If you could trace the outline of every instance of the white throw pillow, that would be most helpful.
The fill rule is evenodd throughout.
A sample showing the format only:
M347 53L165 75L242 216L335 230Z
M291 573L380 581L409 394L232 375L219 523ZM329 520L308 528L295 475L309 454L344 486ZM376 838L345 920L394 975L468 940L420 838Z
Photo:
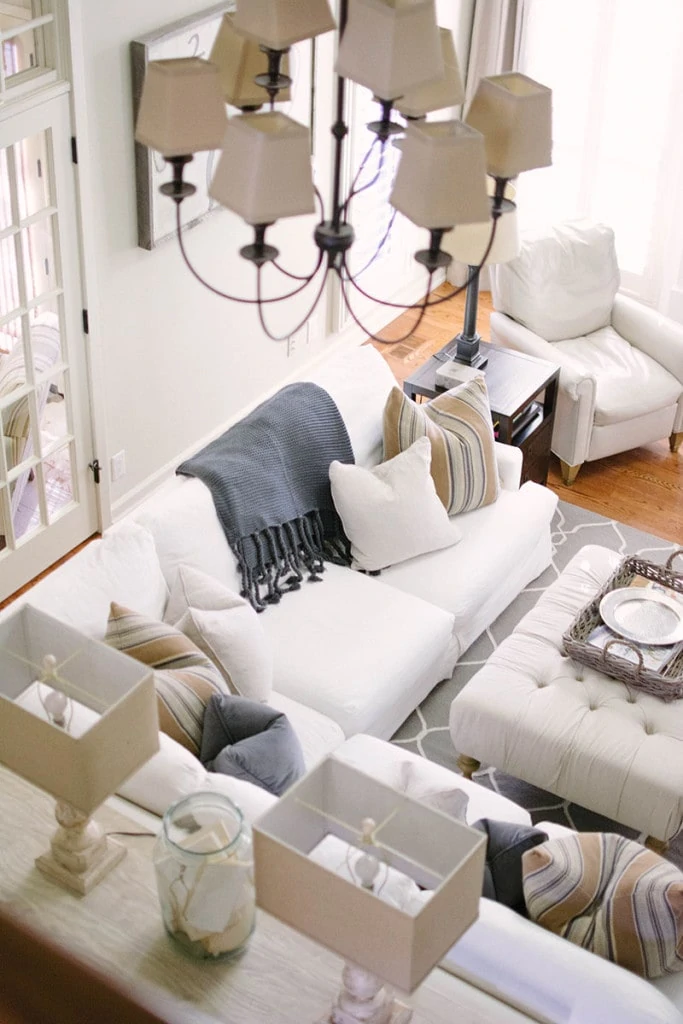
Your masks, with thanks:
M450 519L437 494L434 482L430 474L431 448L429 438L421 437L402 453L372 469L333 461L330 466L330 480L333 500L350 543L354 567L371 571L378 570L427 552L453 545L461 539L461 531Z
M266 701L271 693L273 673L273 657L270 642L252 606L236 593L206 574L190 566L181 565L178 570L165 613L164 619L191 639L216 665L232 692L253 700Z

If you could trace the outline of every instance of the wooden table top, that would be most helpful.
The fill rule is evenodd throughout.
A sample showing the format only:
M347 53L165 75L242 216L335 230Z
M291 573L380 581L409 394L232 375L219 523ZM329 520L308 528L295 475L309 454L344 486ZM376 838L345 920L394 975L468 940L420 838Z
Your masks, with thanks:
M31 926L40 929L72 953L113 974L120 982L149 983L169 997L188 1003L227 1024L304 1024L318 1020L328 1012L339 989L342 960L260 911L247 953L236 963L194 961L175 945L163 929L151 857L152 837L121 837L129 853L107 878L83 898L52 883L34 867L34 858L46 850L55 824L53 799L0 766L0 902ZM408 1000L416 1007L412 1024L451 1024L456 1019L473 1024L519 1024L532 1018L442 970L436 969ZM106 830L140 831L140 826L105 805L95 815Z
M528 402L530 397L544 389L559 373L559 368L556 364L482 341L480 345L481 352L488 356L488 363L484 370L492 410L503 416L514 417ZM443 360L443 353L452 347L452 341L433 356L406 379L405 384L437 391L435 381L436 370Z

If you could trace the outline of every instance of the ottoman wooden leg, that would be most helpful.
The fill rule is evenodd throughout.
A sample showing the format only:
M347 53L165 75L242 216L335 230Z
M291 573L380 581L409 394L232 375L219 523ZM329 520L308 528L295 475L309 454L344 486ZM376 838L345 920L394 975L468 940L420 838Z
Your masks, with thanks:
M661 855L664 855L668 849L669 845L667 841L660 840L654 837L648 835L644 845L652 851Z
M683 441L683 432L672 432L669 439L670 449L671 452L674 453L678 452L680 446Z
M473 774L480 766L480 761L477 760L465 754L459 754L457 760L457 766L465 778L471 779Z

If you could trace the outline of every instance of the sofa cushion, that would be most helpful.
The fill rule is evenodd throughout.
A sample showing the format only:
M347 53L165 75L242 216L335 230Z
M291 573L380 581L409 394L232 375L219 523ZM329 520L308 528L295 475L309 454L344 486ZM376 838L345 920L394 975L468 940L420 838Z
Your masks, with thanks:
M492 293L494 309L506 314L550 342L587 334L609 324L613 302L619 286L619 275L613 231L609 226L580 220L524 233L520 253L515 259L492 268Z
M246 600L200 570L180 565L173 584L164 619L187 636L205 654L221 673L231 692L256 701L267 700L272 687L273 661L270 643L255 611Z
M101 539L93 541L27 592L22 600L99 640L105 637L111 601L115 601L156 619L161 619L167 601L168 591L159 563L153 539L149 532L136 523L125 521L109 529Z
M405 451L372 469L333 461L329 471L333 499L351 547L353 567L373 571L424 553L453 545L462 538L456 523L450 521L447 512L439 499L430 473L431 447L428 437L421 437Z
M433 605L397 591L375 579L333 564L326 565L325 584L306 583L286 601L270 607L260 619L272 643L274 658L274 688L289 697L306 704L337 722L346 735L361 731L390 735L443 675L443 665L451 634L452 616Z
M215 666L183 633L171 626L155 620L112 602L105 641L112 647L155 669L154 679L158 702L160 729L185 746L194 754L198 754L201 744L203 720L206 705L213 694L226 692L227 688Z
M683 872L640 844L615 834L597 833L572 833L528 851L522 859L524 895L530 918L553 932L644 977L653 978L683 969Z
M455 634L460 654L549 562L551 553L548 527L558 500L549 489L528 481L516 492L501 490L497 502L457 518L464 539L456 546L393 566L382 572L381 581L429 601L453 613Z
M418 406L397 388L393 389L387 401L384 414L384 459L391 459L414 443L419 437L427 436L431 444L432 454L430 471L439 497L450 515L473 510L496 500L499 487L494 448L494 438L485 380L479 377L450 390L423 406Z

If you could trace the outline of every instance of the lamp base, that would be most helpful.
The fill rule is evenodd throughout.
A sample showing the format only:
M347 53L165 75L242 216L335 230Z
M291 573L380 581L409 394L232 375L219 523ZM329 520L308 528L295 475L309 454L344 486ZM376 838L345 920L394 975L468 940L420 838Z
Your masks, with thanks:
M336 1003L329 1015L318 1022L318 1024L409 1024L413 1015L412 1008L396 999L383 988L382 981L376 975L354 964L346 963L342 973L343 986Z
M470 337L464 334L459 334L453 339L455 346L448 351L448 357L456 362L464 364L476 369L482 369L488 364L488 358L480 351L479 346L481 339L480 335L477 333Z
M86 895L122 860L126 853L126 847L108 838L95 821L63 801L57 801L55 813L60 826L52 838L50 852L42 855L35 860L36 867L50 879L79 894Z

